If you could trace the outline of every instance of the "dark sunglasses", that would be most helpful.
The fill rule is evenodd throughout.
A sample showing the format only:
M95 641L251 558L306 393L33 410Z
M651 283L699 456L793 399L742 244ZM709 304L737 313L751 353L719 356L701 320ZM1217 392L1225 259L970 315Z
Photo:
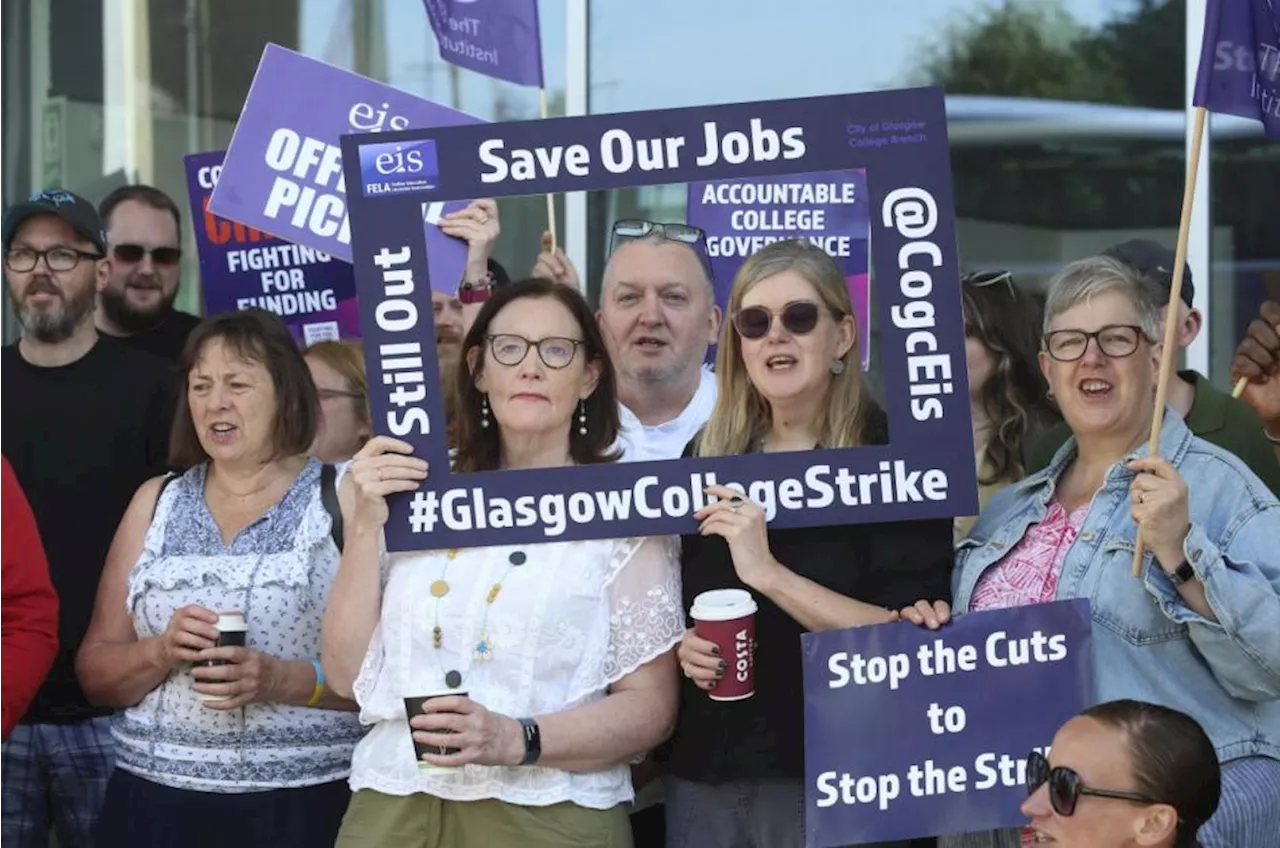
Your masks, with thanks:
M804 335L813 331L818 323L822 307L812 301L798 300L786 304L780 313L776 313L762 306L752 306L741 309L733 316L733 323L739 334L745 339L754 340L762 338L769 333L775 314L779 317L784 328L793 335ZM833 311L833 317L843 317Z
M1097 789L1084 785L1076 771L1066 767L1050 767L1048 760L1040 752L1032 751L1028 757L1026 771L1028 796L1034 794L1042 784L1048 783L1048 795L1052 809L1060 816L1068 817L1074 814L1079 798L1083 795L1127 801L1144 804L1155 804L1163 802L1138 793Z
M961 279L962 284L975 288L984 288L996 285L1004 284L1010 295L1016 297L1012 273L1005 270L994 270L975 272L963 275Z
M122 262L133 263L141 262L146 255L150 254L153 264L160 266L172 266L178 264L181 258L181 249L174 247L160 247L148 249L140 245L132 244L120 244L113 246L112 251L115 257Z

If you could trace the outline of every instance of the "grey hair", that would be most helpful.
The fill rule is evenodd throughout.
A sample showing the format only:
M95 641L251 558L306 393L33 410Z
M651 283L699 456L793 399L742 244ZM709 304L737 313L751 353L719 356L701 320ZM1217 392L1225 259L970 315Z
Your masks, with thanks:
M1138 312L1138 322L1150 341L1155 342L1161 339L1161 305L1152 285L1130 266L1110 257L1099 255L1077 260L1065 266L1050 280L1047 289L1043 326L1043 332L1048 333L1052 320L1066 311L1096 296L1116 291L1128 298Z
M693 254L699 270L699 275L705 287L712 306L717 305L717 295L709 267L709 257L704 256L696 246L667 237L655 231L639 238L629 238L620 241L614 245L609 257L611 261L612 254L626 244L631 243L641 243L653 246L674 245L684 248Z

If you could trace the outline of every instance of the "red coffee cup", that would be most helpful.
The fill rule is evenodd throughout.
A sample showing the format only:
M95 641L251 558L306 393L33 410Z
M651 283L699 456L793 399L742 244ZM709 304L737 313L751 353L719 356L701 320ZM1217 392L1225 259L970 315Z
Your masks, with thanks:
M755 692L754 677L755 620L757 605L748 591L739 589L723 589L704 592L695 597L691 612L696 635L719 646L721 658L728 663L728 667L714 690L708 692L710 699L720 701L735 701L751 697Z

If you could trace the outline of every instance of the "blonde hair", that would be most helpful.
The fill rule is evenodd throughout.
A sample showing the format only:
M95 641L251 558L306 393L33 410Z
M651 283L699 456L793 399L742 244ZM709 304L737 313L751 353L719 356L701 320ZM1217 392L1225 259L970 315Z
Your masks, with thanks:
M823 305L838 317L854 315L845 276L827 252L805 240L776 241L750 256L738 271L732 284L716 360L718 399L695 449L698 456L736 455L750 451L769 432L772 414L768 403L751 382L742 359L741 341L732 318L740 309L744 295L760 281L791 270L813 284ZM864 392L857 344L853 344L841 359L845 366L841 374L832 374L827 401L817 428L819 445L825 448L842 448L864 444L866 418L872 407Z
M337 372L342 378L348 391L360 397L351 399L356 405L361 422L372 429L369 407L367 379L361 343L350 341L323 341L312 344L303 351L304 358L314 357Z

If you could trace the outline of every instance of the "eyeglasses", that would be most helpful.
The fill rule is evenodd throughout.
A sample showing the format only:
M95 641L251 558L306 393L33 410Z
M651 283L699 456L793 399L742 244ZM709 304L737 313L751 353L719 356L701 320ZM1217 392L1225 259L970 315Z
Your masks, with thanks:
M645 238L655 234L663 238L689 245L695 245L705 238L705 231L698 227L680 223L662 223L639 219L621 219L614 222L612 229L612 237L615 242L619 239L636 239Z
M72 248L59 246L44 250L36 250L28 248L10 248L6 254L6 265L10 270L21 273L33 271L42 256L49 271L64 272L74 269L82 259L97 260L103 258L98 254L85 252Z
M1073 815L1081 795L1129 801L1144 804L1155 804L1163 802L1138 793L1097 789L1085 786L1077 773L1072 769L1063 766L1051 768L1046 758L1038 752L1032 751L1028 757L1026 771L1028 796L1034 794L1042 784L1048 783L1048 794L1051 807L1058 815L1068 817Z
M739 334L745 339L756 340L764 337L771 329L774 316L779 316L783 327L789 332L796 335L804 335L814 331L823 308L809 300L799 300L787 303L779 313L762 306L752 306L741 309L733 316L733 323ZM831 309L834 318L844 317L839 313Z
M323 401L342 398L357 399L363 399L364 395L358 392L319 388L317 392L319 400Z
M1107 325L1095 332L1071 329L1054 331L1046 334L1043 339L1046 350L1053 359L1063 362L1077 361L1085 355L1090 340L1096 340L1099 348L1104 355L1113 358L1123 358L1133 354L1146 336L1144 329L1135 325Z
M506 366L515 366L524 361L531 347L536 347L542 363L549 368L560 369L567 367L574 359L579 346L584 345L585 341L558 337L549 337L536 341L512 334L486 335L494 359L500 364Z
M182 253L180 248L166 246L150 248L135 244L121 244L113 246L112 250L115 257L122 262L131 263L141 262L145 256L149 254L154 265L168 267L178 264Z
M985 288L995 285L1004 284L1011 296L1016 297L1016 291L1014 286L1012 272L1005 270L994 270L992 271L979 271L966 274L961 277L962 284L975 288Z

